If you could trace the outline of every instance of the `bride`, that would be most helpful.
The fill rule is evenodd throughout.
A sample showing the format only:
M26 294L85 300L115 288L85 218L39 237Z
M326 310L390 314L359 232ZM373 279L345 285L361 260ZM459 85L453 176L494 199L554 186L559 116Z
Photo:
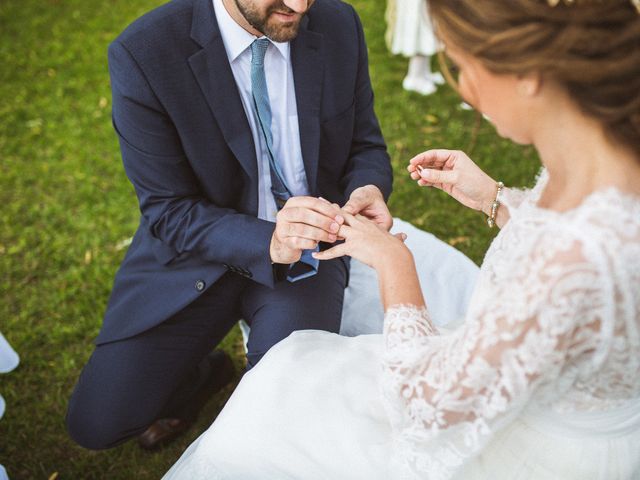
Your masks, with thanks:
M458 80L461 96L489 118L504 137L536 147L544 167L535 187L527 192L505 188L480 170L462 151L430 150L411 159L408 170L419 185L440 188L467 206L487 213L488 223L502 228L486 255L463 324L451 333L435 328L422 295L412 255L399 237L383 231L362 217L343 214L347 220L339 233L346 241L316 256L322 260L348 254L376 270L385 311L384 334L348 338L316 331L298 331L272 349L244 379L212 427L193 443L168 473L165 479L385 479L408 478L445 479L626 479L640 478L640 3L636 0L491 0L429 0L430 10L449 57L459 69Z

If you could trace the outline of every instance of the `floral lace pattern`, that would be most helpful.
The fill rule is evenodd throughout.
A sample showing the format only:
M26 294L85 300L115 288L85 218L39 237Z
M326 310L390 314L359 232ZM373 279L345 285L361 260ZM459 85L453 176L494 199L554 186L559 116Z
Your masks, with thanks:
M449 335L437 335L426 310L404 305L390 307L385 316L385 353L383 359L383 396L394 429L395 455L408 474L431 479L449 479L471 458L478 454L495 433L511 422L531 404L559 412L607 409L640 396L640 199L611 189L594 192L577 208L563 214L541 209L534 205L547 178L543 172L535 188L509 203L511 218L493 242L485 258L463 326Z

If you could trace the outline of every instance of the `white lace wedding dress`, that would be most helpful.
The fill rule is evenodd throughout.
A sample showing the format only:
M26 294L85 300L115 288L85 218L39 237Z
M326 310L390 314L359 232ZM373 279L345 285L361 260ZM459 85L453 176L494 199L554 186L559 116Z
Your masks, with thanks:
M547 178L544 172L533 191L509 191L504 198L512 217L491 245L484 261L463 324L452 332L439 331L430 320L428 311L400 305L387 310L383 335L364 335L351 338L315 331L296 332L273 348L243 380L213 425L193 443L164 478L169 479L346 479L379 480L413 478L436 479L640 479L640 198L611 189L594 192L572 211L558 213L538 208L536 202Z

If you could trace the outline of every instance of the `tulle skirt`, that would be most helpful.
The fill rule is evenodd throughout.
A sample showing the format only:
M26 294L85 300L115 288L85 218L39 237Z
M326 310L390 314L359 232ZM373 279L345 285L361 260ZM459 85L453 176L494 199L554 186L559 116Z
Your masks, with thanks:
M223 410L210 428L195 441L166 475L165 480L294 480L392 480L404 478L402 466L395 463L393 434L380 394L383 314L375 271L356 261L352 261L349 286L346 291L340 335L316 331L296 332L272 348L255 368L246 374ZM490 479L592 480L640 479L640 404L639 400L623 408L609 412L556 416L532 406L517 420L494 436L482 453L456 473L455 478L463 480ZM393 232L408 233L406 244L413 254L423 292L434 321L442 333L461 324L479 272L477 266L461 253L433 236L399 219L394 219ZM427 473L417 478L430 478Z
M195 441L166 476L165 480L232 479L384 480L406 478L400 465L395 464L391 429L379 394L382 339L381 335L365 335L351 338L318 331L296 332L270 350L259 364L245 376L225 408L208 431ZM497 434L485 450L453 477L460 479L538 479L543 480L600 479L604 480L640 478L640 432L637 428L640 417L640 404L636 402L624 411L604 414L586 414L581 417L562 416L560 420L532 410ZM415 478L430 478L427 473Z

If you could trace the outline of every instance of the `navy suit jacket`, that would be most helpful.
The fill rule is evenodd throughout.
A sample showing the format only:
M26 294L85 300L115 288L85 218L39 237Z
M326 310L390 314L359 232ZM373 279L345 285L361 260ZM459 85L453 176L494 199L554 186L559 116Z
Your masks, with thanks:
M258 176L255 146L219 30L211 0L174 0L134 21L108 48L113 100L113 123L119 138L125 170L137 193L141 214L140 225L115 280L97 344L130 337L159 324L190 303L229 270L272 288L275 280L268 250L275 223L258 219ZM368 183L378 186L387 199L391 191L392 175L389 159L374 111L365 41L359 19L352 7L337 0L317 0L302 22L298 36L290 43L297 104L302 155L311 194L343 205L353 190Z

